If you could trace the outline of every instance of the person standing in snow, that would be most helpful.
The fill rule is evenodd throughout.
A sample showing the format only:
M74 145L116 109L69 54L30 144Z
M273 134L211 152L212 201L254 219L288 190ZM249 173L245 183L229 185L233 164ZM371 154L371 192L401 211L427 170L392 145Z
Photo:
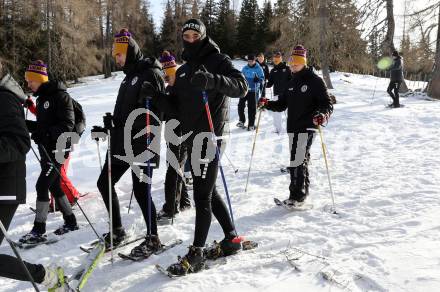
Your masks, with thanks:
M245 128L246 117L244 111L247 102L248 112L248 125L247 130L251 131L255 130L255 124L256 108L257 102L259 98L260 88L260 84L264 83L264 72L260 65L256 61L255 55L249 54L247 57L248 64L242 68L242 72L245 77L248 84L249 90L246 95L239 100L238 107L239 121L236 127Z
M154 169L159 167L160 140L160 131L161 123L158 119L162 113L153 105L150 109L150 128L157 129L151 133L151 144L147 146L146 121L146 114L143 113L135 118L130 133L125 133L124 129L131 113L138 109L145 109L146 105L143 93L141 89L144 82L149 82L158 92L164 92L165 86L159 61L153 58L145 58L135 40L127 29L123 29L114 37L113 56L126 75L120 86L112 118L113 126L111 130L111 161L106 160L97 182L97 186L102 196L108 212L109 205L108 163L111 163L111 181L113 236L113 243L116 247L127 237L122 224L119 201L114 186L121 178L136 162L140 166L140 170L137 174L132 168L132 179L134 195L140 207L147 226L147 234L145 240L131 251L131 256L141 256L156 251L161 248L161 243L158 235L156 219L156 208L150 195L150 203L147 199L148 180L145 176L149 173L151 178ZM154 156L150 159L150 170L147 169L147 161L137 161L131 162L120 158L129 156L128 149L124 148L125 134L129 135L131 148L135 157L146 152ZM110 233L105 233L104 238L106 246L110 245ZM136 138L136 134L144 130L143 134ZM151 214L148 214L148 203L151 207ZM101 128L100 131L106 131Z
M183 179L174 168L171 164L168 164L165 180L164 193L165 191L165 202L161 211L159 211L157 216L159 222L164 220L169 221L174 215L191 207L191 203L189 197L186 185ZM170 88L174 85L176 77L177 65L175 59L168 51L164 51L160 59L165 75L165 79L170 87ZM186 151L182 145L175 145L169 141L167 141L168 149L172 155L176 157L179 163L180 169L182 170L185 164L187 158L186 155ZM177 119L177 116L172 116L168 114L164 116L167 123L172 119ZM180 125L173 129L181 137L181 127ZM165 139L167 140L167 135L165 135ZM164 127L167 127L166 122Z
M273 87L273 100L278 100L278 98L284 91L288 83L291 78L291 72L289 66L283 61L281 52L276 52L273 57L273 62L274 66L269 74L268 81L265 87L269 88ZM279 134L282 132L282 114L278 112L272 112L274 126L275 128L275 132Z
M31 143L28 130L25 123L25 119L22 104L25 100L26 96L15 80L4 70L0 61L0 168L2 171L0 173L0 219L7 231L19 205L26 203L26 153L30 150ZM18 258L4 254L0 254L0 276L21 281L29 281L21 262ZM48 288L55 288L58 281L58 275L57 268L44 267L43 265L24 262L33 279L36 283L45 285ZM0 233L0 245L6 234Z
M289 206L299 207L303 205L309 193L309 179L308 164L310 160L310 150L317 127L326 123L333 111L333 107L324 82L319 76L314 73L312 69L307 67L307 51L303 46L299 45L294 48L289 64L290 68L293 73L292 78L289 82L277 101L270 101L266 99L261 99L259 103L260 108L272 111L281 112L287 109L287 131L289 135L291 153L289 170L290 174L289 198L282 202Z
M31 137L38 146L40 156L41 172L36 184L37 199L36 204L36 215L32 231L20 238L20 242L33 243L43 242L47 239L45 235L46 231L46 222L49 210L49 190L53 195L59 208L63 215L64 221L64 225L57 229L54 233L60 235L78 229L76 218L72 211L71 205L61 187L62 182L59 172L53 168L60 169L64 161L59 161L59 155L56 154L61 152L64 160L68 157L70 151L71 143L70 139L68 139L63 149L59 149L57 143L63 134L74 130L75 123L74 110L72 100L66 90L66 86L61 82L48 80L47 67L42 60L38 60L29 65L25 73L25 79L33 94L38 97L36 103L36 118L35 129L31 129L32 135Z
M227 208L216 187L216 183L219 165L217 157L212 160L207 159L209 153L215 152L215 147L212 142L210 126L203 98L203 92L207 93L214 130L216 137L221 137L227 124L229 97L237 97L244 96L247 91L246 80L239 70L235 69L229 57L220 53L219 47L206 34L206 27L199 19L190 19L183 24L182 31L182 36L184 50L182 56L186 63L177 70L175 83L172 87L169 96L159 92L148 84L143 87L148 96L152 96L165 113L173 113L179 117L184 135L190 135L183 142L186 147L191 166L196 214L195 222L194 241L187 254L176 263L168 267L169 272L176 275L182 275L199 271L204 268L205 262L204 248L211 223L212 213L221 226L225 237L218 245L218 252L225 256L233 254L241 249L241 238L238 237ZM220 147L223 141L218 140L216 144ZM209 139L199 139L203 136Z
M260 84L261 96L262 98L266 98L266 84L269 77L269 73L270 73L268 64L267 63L263 52L260 52L257 56L257 61L260 66L263 70L264 74L264 82Z
M80 197L80 193L75 187L67 175L68 168L71 155L69 154L65 161L61 166L60 172L61 174L60 182L61 184L61 188L65 194L69 201L72 207ZM36 110L36 106L31 97L28 97L23 104L30 112L36 116L37 112ZM55 211L55 207L53 204L53 195L50 202L50 209Z
M391 97L393 101L388 107L392 107L396 108L400 107L399 97L399 93L400 87L403 81L404 81L403 70L403 60L402 58L396 50L392 54L393 58L393 62L391 66L388 70L390 71L390 81L389 85L387 89L387 92Z

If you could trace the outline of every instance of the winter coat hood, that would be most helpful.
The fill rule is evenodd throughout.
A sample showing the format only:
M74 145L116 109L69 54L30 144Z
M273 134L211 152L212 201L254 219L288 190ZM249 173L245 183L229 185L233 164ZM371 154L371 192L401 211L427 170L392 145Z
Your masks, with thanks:
M123 73L128 74L136 68L137 63L143 59L144 57L142 52L139 46L136 41L132 38L130 38L129 41L127 53L126 60L125 64L123 68Z
M33 94L36 96L49 96L54 94L59 91L67 92L67 87L63 82L54 80L56 81L50 81L42 84L38 90Z
M18 97L21 103L24 103L27 98L26 94L24 92L20 86L13 78L10 74L6 74L0 81L0 89L2 89L8 91L12 93Z
M190 63L194 63L201 64L209 55L213 54L220 53L220 48L211 38L207 37L198 42L198 48L189 50L185 48L182 54L182 59Z

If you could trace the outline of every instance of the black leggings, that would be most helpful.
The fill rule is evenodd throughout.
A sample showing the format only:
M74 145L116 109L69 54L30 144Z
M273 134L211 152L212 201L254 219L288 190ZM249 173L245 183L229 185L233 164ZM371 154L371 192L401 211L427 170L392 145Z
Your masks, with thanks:
M391 81L387 89L388 94L390 95L393 100L393 105L399 105L399 92L402 81Z
M217 190L215 185L218 173L218 160L215 159L209 163L206 170L206 165L201 165L202 174L204 171L206 176L199 175L195 175L194 170L201 163L198 161L193 161L192 154L193 149L188 146L188 158L191 163L191 169L193 180L193 188L196 211L195 232L193 245L197 247L204 247L211 224L212 214L213 214L221 226L226 238L236 236L236 232L227 208L223 200ZM207 146L206 139L200 157L205 157ZM208 143L212 143L210 140Z
M147 226L147 230L148 234L157 235L156 210L152 197L150 200L151 212L151 216L148 216L147 189L149 185L144 182L140 182L136 175L132 170L132 178L134 195L140 207ZM122 227L120 208L118 198L114 186L128 169L130 169L130 165L119 161L116 162L116 158L112 158L111 170L112 196L113 228L118 228ZM109 212L108 181L108 160L106 159L103 169L98 179L97 186L102 196L107 209ZM151 217L151 231L149 227L149 217ZM153 170L151 167L150 175L152 178ZM142 167L145 174L146 172L146 167Z
M165 203L162 208L162 210L170 214L179 210L179 206L185 206L190 205L190 201L187 188L182 178L171 165L169 165L166 173L164 190L165 194ZM181 169L186 165L187 157L187 153L183 145L177 146L169 143L168 150L175 155L179 163L180 169Z
M254 126L255 122L256 110L256 106L257 102L256 99L255 92L249 91L245 97L239 99L238 108L239 120L244 123L245 123L246 119L244 111L247 101L248 113L248 120L249 118L248 126Z
M20 261L15 257L8 255L0 254L0 276L12 279L23 281L28 281L27 276L22 266ZM18 205L16 204L9 205L0 205L0 219L3 224L7 230L17 209ZM32 264L25 262L25 264L31 274L33 278L36 283L42 283L44 279L45 274L45 270L43 266L38 264ZM4 234L0 233L0 245L4 238Z
M308 166L310 159L310 149L312 145L315 132L313 131L308 131L304 133L289 133L289 138L291 142L290 147L291 152L289 172L290 172L290 179L291 179L289 188L290 194L289 199L300 201L304 201L309 194L309 187L310 183L309 176Z

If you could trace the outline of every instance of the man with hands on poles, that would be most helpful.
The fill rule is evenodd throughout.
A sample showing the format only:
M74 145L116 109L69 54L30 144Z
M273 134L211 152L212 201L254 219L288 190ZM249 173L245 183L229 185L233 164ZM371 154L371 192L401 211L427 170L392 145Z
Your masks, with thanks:
M246 95L247 85L244 77L239 70L234 68L229 57L221 53L218 45L206 35L206 27L199 19L190 19L184 23L182 30L183 48L183 59L187 62L177 70L175 82L168 95L163 94L150 85L144 83L146 95L151 97L166 114L173 114L178 116L185 138L183 142L191 165L191 170L194 181L193 188L196 213L194 239L193 243L189 248L189 252L176 263L168 267L167 271L174 275L183 275L200 271L205 265L205 259L204 249L211 223L212 213L216 217L223 230L225 237L218 245L217 252L225 256L234 254L241 249L241 238L237 236L232 215L228 213L228 209L216 188L216 181L219 169L223 175L218 155L218 148L223 144L221 139L227 123L229 97L238 97ZM211 139L215 134L216 142Z
M313 72L312 68L307 67L307 51L303 46L299 45L294 48L289 64L290 68L293 74L283 93L279 97L277 101L270 101L266 99L260 99L259 104L259 108L271 111L280 112L287 109L287 131L289 135L291 156L289 169L291 182L289 188L290 193L289 198L282 202L289 207L300 207L304 205L305 201L309 194L309 186L310 182L309 178L308 165L310 158L310 150L316 129L327 122L333 111L333 107L324 82L320 77Z
M145 114L146 104L145 100L146 96L142 89L143 84L147 83L154 87L158 92L164 92L165 85L161 72L161 65L155 58L144 58L138 45L127 29L123 29L115 37L113 47L113 55L117 63L126 75L120 86L114 110L113 115L107 114L105 118L106 128L94 127L94 132L110 132L110 161L107 157L97 183L98 188L102 196L108 211L112 215L110 219L112 223L111 230L113 234L105 233L104 238L107 247L112 244L116 247L124 241L126 234L122 225L119 202L114 186L118 182L125 172L131 168L134 195L140 207L147 226L147 234L145 240L131 251L132 256L149 255L162 247L158 236L156 220L156 209L151 197L151 180L153 169L159 167L160 139L160 112L153 104L150 109L149 114ZM145 109L139 114L134 114L134 120L130 120L133 112ZM128 137L130 149L126 149L124 142ZM150 127L146 127L147 116L150 116ZM154 126L158 130L153 133L149 132ZM149 137L152 142L148 145ZM143 160L138 162L140 156Z

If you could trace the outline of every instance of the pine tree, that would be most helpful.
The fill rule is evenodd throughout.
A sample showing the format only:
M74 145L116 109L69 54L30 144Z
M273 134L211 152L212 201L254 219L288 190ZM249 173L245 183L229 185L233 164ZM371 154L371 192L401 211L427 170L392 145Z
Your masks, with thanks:
M213 0L207 0L204 5L201 12L200 18L201 20L204 24L206 28L206 32L208 36L213 37L211 38L216 39L217 34L216 33L216 25L218 17L217 7L215 1Z
M237 30L237 50L239 54L244 55L251 53L255 53L257 46L258 48L257 39L257 27L258 9L258 5L256 0L244 0L242 3L241 10L239 16Z
M176 44L177 45L175 36L176 34L176 24L174 18L172 7L170 1L168 0L165 9L164 18L161 26L160 39L160 50L164 50L164 49L172 51L175 55Z
M266 52L266 48L274 41L274 35L271 29L271 27L273 16L273 11L272 7L271 2L266 0L264 3L262 10L259 14L257 34L258 46L258 50L262 52Z
M216 29L216 34L213 38L215 42L221 45L221 50L225 53L232 57L233 57L236 52L235 44L236 30L236 19L234 11L230 8L231 6L230 0L220 0L218 4L218 17L217 21L215 25Z

